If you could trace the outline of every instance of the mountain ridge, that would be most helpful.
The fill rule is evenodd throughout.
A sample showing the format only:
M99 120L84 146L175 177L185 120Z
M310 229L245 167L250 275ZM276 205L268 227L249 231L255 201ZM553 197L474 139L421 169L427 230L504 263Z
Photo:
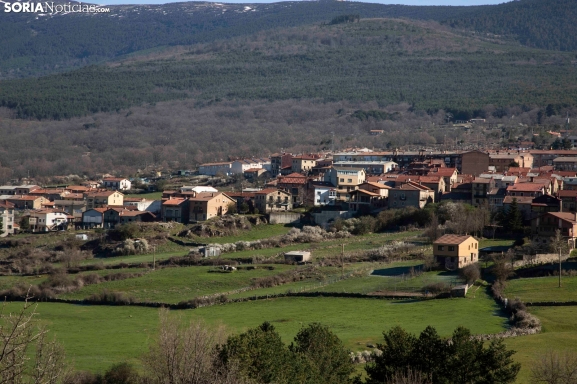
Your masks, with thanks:
M0 45L0 79L37 76L60 72L106 61L135 52L167 46L188 45L250 35L264 30L327 23L336 16L354 14L364 18L370 17L405 18L416 20L434 20L451 27L482 33L504 34L538 48L558 48L562 50L577 50L577 42L569 36L577 24L577 3L569 0L552 0L555 11L547 11L552 20L543 20L544 6L537 0L526 0L496 5L462 7L440 6L410 6L325 0L309 2L252 3L234 4L198 2L184 2L159 5L111 5L109 14L73 14L42 17L32 14L1 13L0 34L5 38ZM514 15L516 28L511 30L500 27ZM535 38L534 26L539 25L543 39ZM561 30L555 25L564 19L568 30ZM515 14L516 9L524 10L521 17ZM555 44L558 39L564 44ZM563 9L570 9L567 15Z

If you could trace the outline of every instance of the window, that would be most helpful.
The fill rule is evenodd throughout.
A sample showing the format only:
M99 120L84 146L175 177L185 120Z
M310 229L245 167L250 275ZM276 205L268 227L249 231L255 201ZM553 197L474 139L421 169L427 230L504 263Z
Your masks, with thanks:
M339 180L340 182L344 182L344 178L340 178Z
M440 251L444 251L444 246L440 245L438 247L439 252Z
M348 184L349 183L352 183L352 179L347 179Z
M448 249L448 251L454 251L455 249L455 247L453 246L449 246Z
M476 242L474 245L475 250L476 249L478 249L478 245Z

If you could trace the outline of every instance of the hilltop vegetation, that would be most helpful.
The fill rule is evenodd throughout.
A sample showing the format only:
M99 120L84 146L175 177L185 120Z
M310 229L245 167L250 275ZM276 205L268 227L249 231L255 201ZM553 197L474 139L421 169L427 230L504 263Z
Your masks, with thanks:
M496 7L488 7L479 12L475 10L444 21L442 23L452 27L472 30L482 33L489 33L501 35L506 35L527 46L552 50L573 51L577 49L577 42L574 38L577 34L577 25L575 21L577 17L577 2L569 0L523 0L509 2Z
M299 1L268 4L221 4L197 2L189 2L160 5L137 5L109 6L112 12L97 14L74 14L38 17L33 14L2 13L0 33L3 37L0 52L0 78L26 77L63 71L67 69L81 67L141 51L153 51L179 45L188 45L248 35L265 30L328 22L336 16L347 14L357 14L363 17L402 17L427 20L442 20L472 10L467 7L416 7L348 2L326 1L303 2Z
M575 41L577 6L573 0L525 0L490 6L463 7L386 5L355 2L330 1L315 1L283 2L269 4L225 4L190 2L155 5L135 5L109 6L112 12L97 14L74 14L37 17L33 14L3 13L0 33L3 37L0 53L0 78L28 77L64 71L128 55L152 52L175 46L209 42L252 34L273 29L325 23L344 15L357 15L363 18L371 17L404 18L416 20L434 20L458 29L472 30L482 33L498 34L531 47L569 51L577 49Z
M192 96L206 102L224 100L256 100L319 99L323 101L362 101L375 100L384 105L406 101L416 109L434 111L447 108L473 110L492 104L496 106L561 104L573 106L577 91L571 84L576 74L571 54L532 49L455 34L433 23L370 19L352 23L277 30L258 33L248 37L195 45L164 58L136 59L109 66L92 66L72 72L35 79L5 81L0 92L0 105L16 110L18 118L60 119L100 112L116 111L135 105Z

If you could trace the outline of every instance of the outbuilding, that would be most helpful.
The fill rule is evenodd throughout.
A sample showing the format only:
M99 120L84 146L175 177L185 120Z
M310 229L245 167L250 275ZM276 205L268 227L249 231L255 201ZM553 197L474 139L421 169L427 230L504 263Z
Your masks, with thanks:
M311 261L311 252L305 251L289 251L291 252L287 252L284 254L285 260L285 262L306 262Z

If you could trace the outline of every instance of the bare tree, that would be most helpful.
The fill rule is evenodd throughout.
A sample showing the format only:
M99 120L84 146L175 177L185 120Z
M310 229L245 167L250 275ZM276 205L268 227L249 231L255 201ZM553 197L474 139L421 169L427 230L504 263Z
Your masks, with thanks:
M57 343L48 339L47 335L48 329L38 326L34 318L36 314L36 305L30 303L28 296L23 307L18 313L4 313L7 305L4 305L0 314L0 383L26 383L51 384L60 381L66 373L64 360L65 356L63 348ZM35 347L36 351L34 357L30 357L29 351ZM32 365L28 362L33 359Z
M531 372L531 382L534 384L573 384L577 383L577 355L573 352L560 353L555 351L548 351L546 354L542 355L538 361L533 364Z
M211 328L198 319L192 320L186 325L179 316L170 316L168 309L160 309L160 329L157 338L151 345L148 353L143 357L143 361L149 381L148 382L158 384L211 384L242 383L235 369L228 367L226 371L216 364L217 346L225 342L226 336L223 327Z

